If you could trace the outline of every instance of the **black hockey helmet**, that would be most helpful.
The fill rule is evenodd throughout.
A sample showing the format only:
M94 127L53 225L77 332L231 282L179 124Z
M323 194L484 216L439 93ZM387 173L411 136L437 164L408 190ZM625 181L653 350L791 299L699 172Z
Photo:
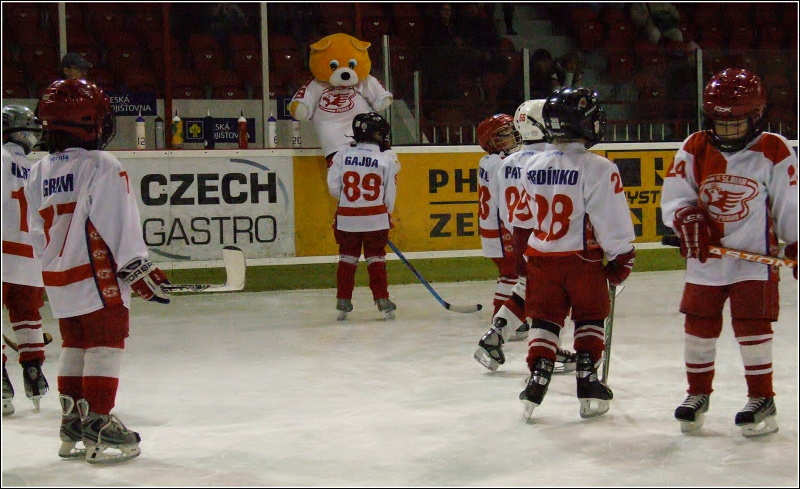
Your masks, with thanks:
M583 138L587 140L587 148L603 139L606 127L606 115L603 107L599 105L597 92L588 88L574 88L568 87L557 89L547 98L542 111L545 126L553 138Z
M388 122L379 114L375 112L369 112L356 115L352 123L352 127L355 141L360 142L377 143L380 147L381 151L385 151L391 147L391 131Z

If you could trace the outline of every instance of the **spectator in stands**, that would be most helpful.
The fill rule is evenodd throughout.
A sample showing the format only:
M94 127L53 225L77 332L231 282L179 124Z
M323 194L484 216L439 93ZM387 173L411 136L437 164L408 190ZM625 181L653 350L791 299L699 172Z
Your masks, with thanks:
M234 3L216 3L210 5L210 9L208 17L210 21L210 30L212 35L221 43L226 43L228 36L232 33L242 33L249 30L246 16L240 7Z
M78 53L74 52L68 52L63 56L61 63L61 70L66 80L67 79L86 79L87 73L91 67L87 60Z
M427 49L427 55L423 57L423 71L427 76L423 77L423 82L425 86L426 97L442 100L450 100L458 97L458 92L453 74L464 74L467 69L467 64L480 65L469 58L464 40L460 35L454 19L452 6L448 3L438 4L438 9L434 12L428 25L423 49Z
M493 20L488 17L485 10L475 3L460 4L456 18L456 31L458 35L464 42L464 59L471 60L465 64L465 74L471 77L478 77L487 69L494 71L498 70L497 63L497 56L495 52L499 43L499 38Z
M560 87L560 82L557 67L549 51L545 49L541 48L534 51L532 55L531 70L531 89L533 99L547 98L554 90Z
M428 25L426 31L425 45L430 47L455 45L457 47L462 47L465 43L460 36L455 23L451 4L443 2L431 17L430 23Z
M678 26L679 25L680 15L676 7L671 3L633 3L630 10L631 20L639 29L644 31L645 36L652 44L658 44L662 37L674 41L683 42L683 35Z
M583 74L581 55L579 51L573 50L558 59L556 63L556 68L559 78L559 82L562 87L580 87Z

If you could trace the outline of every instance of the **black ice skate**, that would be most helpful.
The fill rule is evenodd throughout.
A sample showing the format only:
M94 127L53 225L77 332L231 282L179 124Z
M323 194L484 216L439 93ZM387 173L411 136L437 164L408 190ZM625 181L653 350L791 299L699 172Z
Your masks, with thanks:
M26 395L33 403L34 407L34 411L39 412L40 406L40 398L46 394L49 388L48 383L41 369L42 360L33 360L21 364Z
M85 456L86 449L76 447L77 443L82 442L82 426L80 417L75 407L75 402L73 398L62 394L58 396L62 410L62 414L60 430L60 438L62 443L58 452L59 456L63 458L77 458Z
M502 345L504 342L502 331L507 321L503 318L495 318L493 326L483 335L478 344L478 349L474 352L473 357L482 365L491 371L496 371L499 365L505 364L505 357L502 350Z
M337 320L341 321L346 319L348 313L352 311L353 307L352 303L350 299L345 299L337 298L336 308L339 312L337 316Z
M681 425L681 432L688 433L698 430L703 426L705 414L709 409L710 405L710 396L706 394L693 395L689 394L681 405L676 408L674 415Z
M14 391L13 386L10 381L6 369L5 364L3 364L3 371L2 410L2 415L4 416L13 414L15 411L12 400L14 396Z
M554 372L557 374L573 372L576 368L576 355L575 353L565 349L558 348L556 354L556 358Z
M523 418L526 422L530 422L534 409L542 403L550 382L554 367L554 363L548 359L544 358L538 358L535 362L530 376L527 381L525 389L519 394L519 398L522 402L524 407Z
M394 312L396 309L396 305L391 301L387 298L381 298L374 301L377 306L378 310L382 312L385 320L392 320L396 318Z
M755 398L750 398L742 410L736 414L735 420L735 424L742 428L742 434L747 437L760 436L778 431L778 427L776 419L776 408L772 397L757 397Z
M576 352L576 370L577 394L580 404L580 416L583 418L589 418L599 416L605 414L609 409L610 405L609 401L613 398L613 393L607 386L600 382L597 376L596 368L588 352Z
M138 456L141 452L139 445L141 439L138 433L130 430L114 415L91 412L88 402L84 399L80 399L76 403L81 420L82 428L82 440L86 448L86 462L91 463L111 463L124 461Z

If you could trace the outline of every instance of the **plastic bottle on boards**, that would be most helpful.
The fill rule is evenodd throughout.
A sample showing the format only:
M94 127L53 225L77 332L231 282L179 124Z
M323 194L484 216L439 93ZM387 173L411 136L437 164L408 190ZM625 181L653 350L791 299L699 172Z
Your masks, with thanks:
M135 122L136 140L136 150L142 150L146 149L146 137L145 120L142 116L140 108L138 116Z
M171 145L173 149L181 149L184 141L183 136L183 121L179 116L176 108L175 114L172 120L171 131Z
M271 112L267 121L268 129L268 148L276 148L278 144L277 127L277 122L273 114Z
M302 145L302 140L300 128L300 122L293 118L291 123L292 129L292 148L300 148Z
M237 121L238 133L238 144L240 149L248 149L248 144L247 121L243 114L243 110L241 110L240 115Z
M164 121L158 114L154 122L154 133L155 149L165 149L165 144Z
M210 108L203 120L203 137L204 149L215 149L215 138L214 134L215 126L215 122L214 118L210 114Z

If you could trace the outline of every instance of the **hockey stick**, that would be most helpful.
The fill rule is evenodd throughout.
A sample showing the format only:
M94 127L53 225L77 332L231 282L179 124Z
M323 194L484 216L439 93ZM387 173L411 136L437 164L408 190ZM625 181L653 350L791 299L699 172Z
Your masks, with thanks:
M223 250L223 258L226 274L226 279L225 284L165 284L161 287L169 293L198 292L219 292L238 291L243 290L245 285L246 259L244 254L241 249L233 246L226 246Z
M479 311L482 309L482 305L478 304L470 306L462 305L457 305L451 304L443 299L432 287L428 282L415 268L389 239L387 243L392 250L403 262L417 278L428 290L434 297L445 309L462 313L471 313Z
M797 261L788 258L784 258L762 255L741 250L732 249L719 246L709 245L709 253L721 256L727 256L738 259L774 266L782 266L793 267L797 266ZM664 235L661 240L662 244L670 246L680 247L680 239L675 235Z
M19 348L17 343L11 340L3 333L3 339L8 346L13 350L18 352ZM53 341L53 337L48 332L44 332L43 337L44 345L48 345L49 343Z
M604 330L604 342L605 344L603 358L603 364L600 382L606 384L608 377L610 364L611 344L612 340L615 303L616 296L619 295L624 287L623 285L617 286L609 284L609 292L610 308L609 315L606 319Z

